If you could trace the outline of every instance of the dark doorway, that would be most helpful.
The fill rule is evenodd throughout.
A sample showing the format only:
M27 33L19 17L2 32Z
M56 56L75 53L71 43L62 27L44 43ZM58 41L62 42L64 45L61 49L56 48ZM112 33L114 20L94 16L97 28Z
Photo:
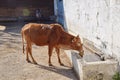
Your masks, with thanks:
M54 0L1 0L0 3L0 21L5 20L19 20L17 19L23 20L21 19L26 20L32 20L36 19L36 10L40 9L38 10L40 10L40 14L42 18L40 19L44 19L49 20L51 15L52 17L54 14Z

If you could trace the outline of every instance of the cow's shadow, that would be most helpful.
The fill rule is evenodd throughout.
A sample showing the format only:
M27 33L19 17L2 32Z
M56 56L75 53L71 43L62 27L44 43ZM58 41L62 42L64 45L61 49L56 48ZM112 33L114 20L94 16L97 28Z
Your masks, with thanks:
M67 69L63 68L61 68L54 66L46 66L39 64L36 65L36 66L41 69L43 69L57 73L62 75L63 76L70 78L70 80L77 80L76 76L72 68ZM63 67L67 67L69 66L65 66Z

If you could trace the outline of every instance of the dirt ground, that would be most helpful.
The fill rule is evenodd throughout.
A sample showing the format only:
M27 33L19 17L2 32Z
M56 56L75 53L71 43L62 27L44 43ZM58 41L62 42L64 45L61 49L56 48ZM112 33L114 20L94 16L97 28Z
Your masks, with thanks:
M53 52L52 59L53 67L49 67L48 64L48 51L47 46L45 46L39 47L34 45L33 48L33 55L35 59L38 63L38 65L35 65L31 63L27 63L26 60L26 54L25 56L22 52L22 47L20 31L22 26L25 24L21 23L23 24L18 23L12 24L14 23L5 23L7 24L0 23L0 25L5 25L4 26L4 29L3 27L0 27L1 31L0 29L0 80L77 80L77 79L74 72L72 68L69 60L65 54L63 50L61 50L61 56L62 62L66 65L64 66L60 66L58 62L57 56L54 50ZM2 30L3 29L5 30Z

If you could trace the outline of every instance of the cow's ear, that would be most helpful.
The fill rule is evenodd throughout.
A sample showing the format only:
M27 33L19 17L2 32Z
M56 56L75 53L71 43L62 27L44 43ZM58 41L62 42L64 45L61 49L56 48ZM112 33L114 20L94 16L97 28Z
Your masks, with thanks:
M83 46L83 43L80 45Z
M75 42L76 40L75 36L72 40L72 42Z
M79 35L77 35L77 38L79 38Z

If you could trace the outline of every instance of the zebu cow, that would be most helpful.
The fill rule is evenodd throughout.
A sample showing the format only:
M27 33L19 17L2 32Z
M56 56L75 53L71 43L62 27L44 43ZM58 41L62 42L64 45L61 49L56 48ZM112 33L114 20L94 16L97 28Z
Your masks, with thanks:
M54 47L56 50L57 54L59 63L61 64L59 65L63 65L60 59L60 48L66 49L70 49L79 51L80 56L83 57L84 53L84 52L81 41L78 35L77 37L76 37L64 31L64 30L60 24L42 24L32 23L28 23L30 24L26 24L22 29L21 32L22 36L23 48L23 54L24 52L24 38L26 42L26 59L29 63L30 62L28 54L30 54L31 57L34 63L37 64L37 63L33 57L32 54L32 44L34 44L38 46L41 46L48 45L49 62L49 66L52 66L51 61L51 57L53 49Z

